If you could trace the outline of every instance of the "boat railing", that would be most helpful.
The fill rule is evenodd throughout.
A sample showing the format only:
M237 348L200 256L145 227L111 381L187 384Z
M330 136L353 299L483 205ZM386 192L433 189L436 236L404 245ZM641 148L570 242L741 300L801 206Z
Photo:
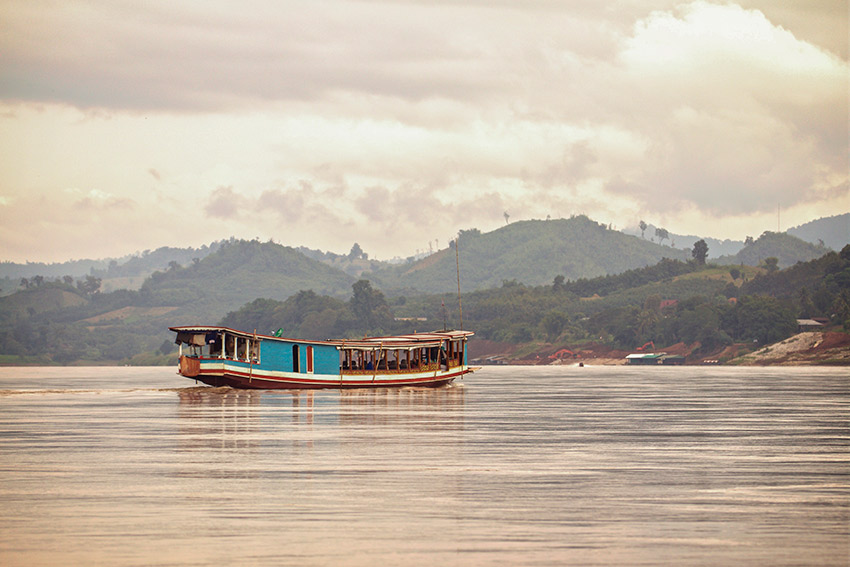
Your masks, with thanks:
M395 367L392 364L387 367L382 364L378 366L377 370L370 368L347 368L343 367L340 374L347 375L365 375L370 376L376 374L408 374L439 371L443 365L435 362L434 363L422 364L417 367Z

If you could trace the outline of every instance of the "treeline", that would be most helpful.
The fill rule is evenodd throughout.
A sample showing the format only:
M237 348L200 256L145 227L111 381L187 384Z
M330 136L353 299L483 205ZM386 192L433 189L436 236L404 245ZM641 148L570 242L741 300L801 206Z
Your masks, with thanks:
M604 276L590 279L580 278L571 282L566 282L564 276L556 276L553 286L557 289L562 289L583 297L588 297L593 295L606 296L615 292L637 287L651 283L670 280L677 276L699 270L699 264L692 262L685 262L673 259L664 258L655 265L637 269L628 270L619 274Z
M766 269L751 269L759 274L746 280L740 269L665 259L655 265L612 276L569 282L558 276L550 286L527 286L510 279L497 288L470 293L463 297L463 327L474 330L479 338L515 343L538 341L567 344L601 340L619 348L630 349L651 342L661 345L699 343L706 352L734 342L770 343L794 334L798 317L821 316L850 328L850 245L839 253L830 253L817 260L799 264L786 270L768 273ZM308 338L352 337L364 334L387 334L459 326L460 315L454 294L401 297L389 301L365 279L356 283L353 297L347 302L303 291L283 302L259 299L226 316L224 325L266 333L281 328L286 335Z
M92 295L96 293L100 290L102 279L91 275L76 279L72 276L68 275L53 278L37 275L31 278L21 278L19 285L21 289L27 290L50 286L64 288L74 288L86 295Z
M175 347L165 334L161 324L151 322L134 325L110 325L109 330L77 323L65 323L35 318L20 318L0 332L0 350L3 354L0 360L7 362L18 360L44 364L72 364L78 361L89 363L111 363L120 362L125 364L152 365L171 363L174 359L167 356L173 353Z
M90 291L66 281L40 283L9 298L0 298L0 361L53 363L96 362L145 363L173 361L173 340L168 325L220 323L237 329L309 339L381 335L461 327L457 294L413 294L389 297L367 280L347 281L324 266L282 246L242 241L223 246L217 253L186 267L175 265L152 276L139 291L98 292L93 278ZM732 342L771 342L790 336L796 329L795 318L822 317L850 331L850 244L842 250L780 270L774 264L760 268L719 266L665 259L654 265L614 275L571 281L559 274L547 285L526 285L510 278L494 288L463 294L463 328L475 331L478 338L514 343L538 342L569 346L601 341L628 350L652 341L659 346L677 343L700 343L706 352ZM259 290L266 298L238 301L247 286ZM343 285L352 291L348 295L339 292ZM221 308L231 302L230 312Z
M333 297L318 295L311 290L301 291L283 301L261 298L255 300L235 311L228 313L221 322L224 326L242 330L254 330L263 334L277 334L283 336L310 338L355 338L367 335L379 335L396 332L396 325L390 308L383 293L373 288L368 280L359 280L352 285L352 296L348 302Z
M101 317L118 309L131 309L140 307L145 301L139 292L123 290L111 293L99 293L97 287L98 279L88 275L83 281L93 282L88 286L76 286L63 282L47 282L17 293L14 304L4 297L0 311L0 362L10 363L15 362L71 364L81 360L90 363L113 363L117 362L149 365L165 363L175 347L168 341L163 319L149 318L133 318L121 320Z

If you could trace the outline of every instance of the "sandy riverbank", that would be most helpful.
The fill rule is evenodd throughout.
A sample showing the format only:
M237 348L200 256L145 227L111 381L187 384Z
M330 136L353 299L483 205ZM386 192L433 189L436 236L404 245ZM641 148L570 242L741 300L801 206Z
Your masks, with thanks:
M680 343L663 347L657 347L654 351L684 356L689 365L716 363L738 365L850 365L850 334L832 331L828 332L807 332L799 333L785 340L751 352L752 344L734 344L712 353L697 354L700 344L687 345ZM518 356L516 345L486 341L481 341L473 346L479 361L489 360L503 364L518 365L575 365L581 362L587 365L624 365L629 351L613 349L605 345L587 345L575 351L573 356L553 360L549 357L562 347L543 345L532 353Z

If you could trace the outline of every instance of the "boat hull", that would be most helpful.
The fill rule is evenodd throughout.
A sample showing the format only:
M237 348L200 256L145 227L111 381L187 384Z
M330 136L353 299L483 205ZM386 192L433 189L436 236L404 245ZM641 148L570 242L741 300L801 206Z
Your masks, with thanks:
M310 375L279 372L270 372L249 367L233 366L212 361L201 361L183 356L178 373L186 377L214 387L225 386L244 389L320 389L331 388L338 389L411 386L428 387L441 387L474 370L466 366L414 374L394 373L323 375Z

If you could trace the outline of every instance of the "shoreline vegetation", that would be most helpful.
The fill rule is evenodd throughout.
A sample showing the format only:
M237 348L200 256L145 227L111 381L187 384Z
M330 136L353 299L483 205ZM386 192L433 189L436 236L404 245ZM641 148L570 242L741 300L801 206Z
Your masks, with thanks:
M700 354L700 344L688 345L680 343L655 349L655 353L684 356L684 366L707 365L746 366L850 366L850 333L834 331L803 331L778 342L762 346L755 343L738 343L727 346L717 351ZM575 356L552 357L553 351L563 350L556 345L546 344L512 345L472 339L471 350L474 354L470 361L472 366L513 365L517 366L540 365L565 366L586 365L607 366L626 365L626 356L634 352L598 343L584 345L575 351ZM175 355L154 355L144 353L125 362L80 360L68 364L61 364L44 359L15 360L14 356L0 355L0 366L7 367L64 366L82 367L165 366L178 366Z
M424 258L393 265L371 262L356 243L347 256L313 258L298 250L270 242L230 240L185 265L172 260L166 270L152 272L137 289L102 290L100 277L89 273L84 279L35 277L22 278L15 292L0 298L0 365L150 366L175 364L177 350L169 327L205 324L301 339L376 337L461 328L476 333L469 345L470 364L623 364L630 353L665 353L686 364L775 365L806 364L849 365L850 341L850 243L837 252L806 244L787 234L767 233L745 245L736 265L707 262L707 243L698 240L686 260L663 255L676 249L620 233L583 217L554 221L521 221L488 234L464 230L450 246ZM460 284L455 276L458 249L462 255ZM461 321L457 290L462 287L463 317ZM744 262L743 257L761 258L755 266ZM575 276L595 271L602 273L593 277ZM491 284L498 273L502 285Z

